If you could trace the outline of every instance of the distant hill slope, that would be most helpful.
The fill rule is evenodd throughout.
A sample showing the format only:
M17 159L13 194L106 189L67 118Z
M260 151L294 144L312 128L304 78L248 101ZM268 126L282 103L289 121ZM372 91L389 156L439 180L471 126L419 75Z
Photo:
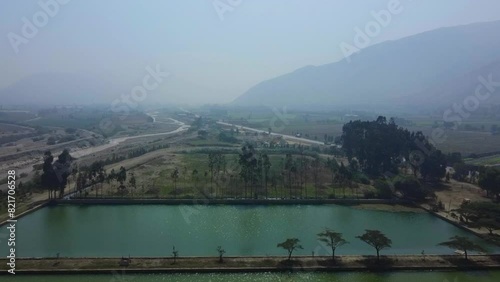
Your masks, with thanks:
M393 41L384 42L364 49L359 53L352 56L350 63L345 60L325 65L304 67L295 71L257 84L235 100L233 105L338 105L361 104L369 105L398 103L408 104L422 97L431 98L421 104L447 103L449 99L459 92L471 93L470 89L462 89L455 91L449 88L451 92L442 97L432 87L453 87L461 77L478 72L487 71L488 66L497 66L492 64L500 59L500 37L496 35L500 29L500 21L480 23L439 29ZM472 83L462 85L468 87L476 85Z
M467 73L463 75L456 76L446 81L440 81L421 92L416 95L406 97L400 100L405 101L414 105L418 105L423 106L430 103L437 105L450 106L455 103L464 103L467 97L476 95L476 89L480 86L479 92L478 92L481 97L487 97L485 100L477 99L484 104L500 104L500 60L491 63L480 68ZM494 88L497 88L491 93L489 87L481 83L484 81L490 81L490 76ZM488 91L492 94L488 95Z

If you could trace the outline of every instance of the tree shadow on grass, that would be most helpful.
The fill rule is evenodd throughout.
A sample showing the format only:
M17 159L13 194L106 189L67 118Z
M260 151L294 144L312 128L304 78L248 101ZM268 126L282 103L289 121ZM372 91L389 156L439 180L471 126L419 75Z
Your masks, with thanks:
M316 261L318 266L329 268L338 268L343 266L344 265L339 257L334 260L331 258L327 258L329 259L320 259Z
M462 269L476 269L481 267L482 266L481 262L474 261L469 258L467 261L464 256L458 255L456 256L442 256L441 258L451 264Z
M500 263L500 255L494 254L496 255L490 255L490 259L495 262L498 263Z
M357 262L359 263L365 267L370 270L383 270L390 269L393 267L394 263L393 259L384 256L380 256L380 258L378 261L377 257L371 256L362 256L362 258Z
M301 269L303 268L303 264L301 261L291 259L293 260L283 260L279 262L278 261L277 268L280 269Z

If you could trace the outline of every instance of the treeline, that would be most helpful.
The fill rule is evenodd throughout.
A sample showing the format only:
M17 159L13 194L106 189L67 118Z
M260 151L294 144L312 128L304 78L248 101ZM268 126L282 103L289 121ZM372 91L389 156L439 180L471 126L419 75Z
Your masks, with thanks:
M99 190L103 196L103 188L104 184L110 185L112 190L116 187L116 194L123 196L134 191L136 188L136 179L134 173L128 173L125 167L121 166L117 172L113 168L108 174L104 167L104 161L95 161L89 166L80 168L80 171L73 171L72 175L75 182L75 197L89 196L90 192L95 191L95 197L99 197ZM127 188L127 187L135 189L133 190Z
M32 181L20 182L16 190L22 199L34 192L49 191L49 199L62 198L66 192L65 189L72 180L75 184L75 192L80 196L87 195L90 193L84 189L89 186L91 191L95 191L97 196L105 183L113 185L115 182L120 184L117 188L117 193L121 195L128 193L127 186L136 188L136 179L130 172L127 177L127 173L125 168L121 167L117 173L113 170L108 173L104 170L104 166L119 162L129 158L134 158L156 150L168 148L168 144L163 145L155 145L148 148L140 148L129 152L128 154L119 156L115 155L102 161L96 161L86 166L77 167L74 162L75 158L70 155L68 150L64 150L56 159L49 150L44 153L44 160L43 164L34 166L35 174ZM126 183L127 178L130 181ZM41 175L38 170L42 171Z
M436 149L427 139L422 132L411 132L408 130L397 126L393 119L387 121L385 117L381 116L375 121L351 121L343 126L343 133L341 137L342 146L349 160L356 159L363 171L368 174L375 177L388 174L398 174L401 166L408 166L413 172L414 176L420 176L426 180L439 180L445 176L446 168L446 157L441 151Z
M465 164L460 153L445 154L439 150L426 138L422 132L412 132L397 125L393 119L387 121L385 117L381 116L374 121L352 121L344 125L341 139L342 147L350 163L359 165L360 170L375 179L380 178L385 179L393 190L399 190L402 194L415 199L422 199L432 195L431 191L426 191L422 186L421 182L439 182L444 179L448 182L452 177L460 181L477 182L481 188L487 191L488 195L498 195L500 191L500 173L498 169ZM454 173L447 172L447 167L454 167ZM408 177L405 172L410 172L414 177ZM379 183L377 187L385 187Z
M343 196L345 197L346 188L355 189L359 187L353 182L371 183L368 179L360 174L356 167L339 165L335 159L329 158L325 161L316 153L309 151L309 153L295 151L284 154L284 157L278 160L271 161L270 157L274 151L270 149L258 150L250 144L245 144L237 153L236 158L232 160L227 159L227 151L213 150L207 152L208 158L205 172L195 169L190 172L193 186L207 197L228 197L259 198L267 198L271 196L277 198L313 198L324 197L325 192L329 198L339 197L335 193L336 186L343 187ZM176 177L186 178L188 172L184 171L181 176L177 169ZM202 179L207 179L208 187L204 187ZM333 186L331 192L325 184Z

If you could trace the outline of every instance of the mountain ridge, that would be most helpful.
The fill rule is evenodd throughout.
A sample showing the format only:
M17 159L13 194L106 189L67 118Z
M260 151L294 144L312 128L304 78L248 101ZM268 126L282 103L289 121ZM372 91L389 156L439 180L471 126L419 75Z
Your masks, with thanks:
M421 94L429 87L476 70L500 59L500 39L492 36L496 30L500 30L500 21L495 21L435 29L396 40L382 42L368 47L351 57L350 63L344 59L332 63L316 66L307 66L277 77L269 79L255 85L233 101L232 105L247 105L254 106L266 104L274 106L283 105L327 104L331 105L361 103L372 104L376 103L405 102L398 98Z

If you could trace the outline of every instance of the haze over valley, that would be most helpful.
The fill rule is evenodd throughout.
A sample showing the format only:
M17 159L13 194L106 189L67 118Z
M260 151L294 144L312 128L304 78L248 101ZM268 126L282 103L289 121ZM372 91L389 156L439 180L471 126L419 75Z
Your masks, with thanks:
M374 0L370 1L288 0L209 0L205 1L161 0L26 0L0 2L0 172L0 280L33 282L144 281L475 281L500 281L500 36L500 3L496 0Z

